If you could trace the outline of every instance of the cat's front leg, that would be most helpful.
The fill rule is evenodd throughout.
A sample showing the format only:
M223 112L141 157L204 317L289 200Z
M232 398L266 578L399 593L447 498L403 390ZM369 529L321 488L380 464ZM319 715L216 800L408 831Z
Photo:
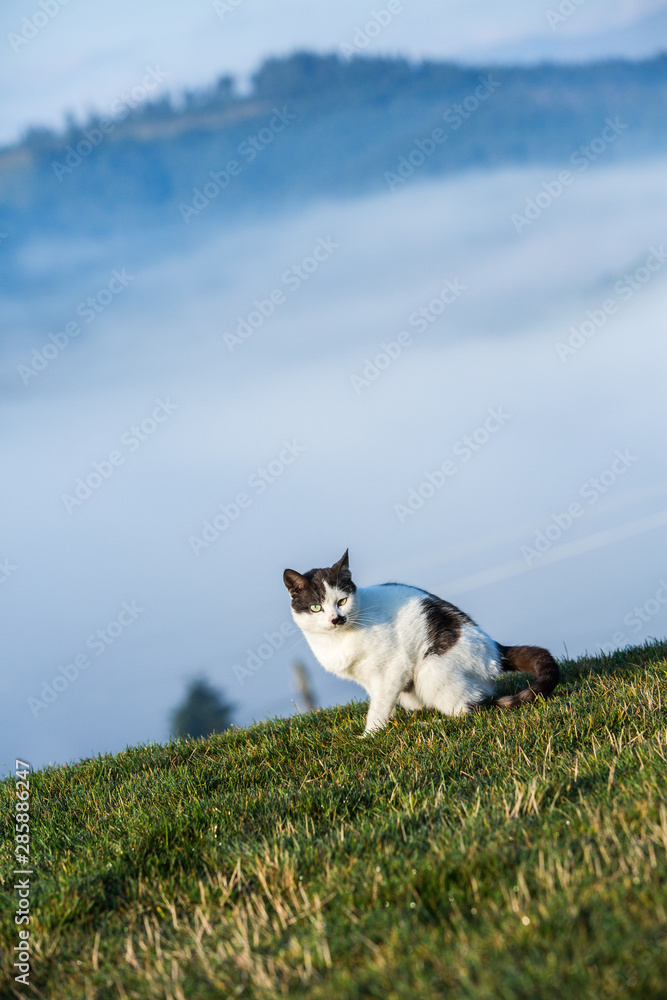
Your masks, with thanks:
M364 733L362 738L384 728L395 709L403 684L402 680L390 681L384 676L381 681L371 686L370 691L370 703Z

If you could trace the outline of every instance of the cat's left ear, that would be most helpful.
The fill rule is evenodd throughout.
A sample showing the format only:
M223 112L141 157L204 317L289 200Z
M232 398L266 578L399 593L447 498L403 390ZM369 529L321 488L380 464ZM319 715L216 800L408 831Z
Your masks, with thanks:
M283 579L286 586L290 593L294 593L306 589L308 582L303 575L291 569L286 569L283 575Z
M349 551L347 548L341 559L331 568L334 572L340 575L350 575L349 564Z

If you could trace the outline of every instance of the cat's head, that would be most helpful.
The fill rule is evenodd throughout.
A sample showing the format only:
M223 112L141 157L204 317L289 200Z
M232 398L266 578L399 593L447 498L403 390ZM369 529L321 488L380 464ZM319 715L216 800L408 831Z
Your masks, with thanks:
M332 567L311 570L303 574L291 569L286 569L283 576L284 582L290 594L292 610L295 620L304 631L315 633L325 633L346 628L354 618L356 587L352 580L349 568L348 550Z

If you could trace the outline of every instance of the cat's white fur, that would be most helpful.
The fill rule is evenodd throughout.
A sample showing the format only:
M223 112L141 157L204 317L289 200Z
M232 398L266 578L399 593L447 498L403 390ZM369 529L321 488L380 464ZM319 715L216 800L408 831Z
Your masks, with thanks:
M352 595L326 584L321 612L292 612L295 621L302 630L313 653L324 668L340 677L356 681L369 692L370 702L364 735L385 726L398 702L406 709L434 708L447 715L454 715L469 711L470 707L492 694L495 680L501 672L500 656L496 643L474 624L463 624L457 642L443 655L425 655L430 645L423 603L428 594L409 586L394 583L358 589ZM333 621L340 614L348 617L345 625L334 625ZM339 611L338 600L348 599ZM403 690L413 682L410 693Z

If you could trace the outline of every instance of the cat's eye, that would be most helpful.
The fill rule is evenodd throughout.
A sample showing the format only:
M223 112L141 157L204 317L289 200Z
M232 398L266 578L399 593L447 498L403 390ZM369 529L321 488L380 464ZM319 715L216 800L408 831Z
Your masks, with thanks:
M347 603L348 597L341 599L337 602L339 607L345 606L344 605Z
M322 610L322 606L318 604L314 604L310 606L310 611L314 613L318 613Z

